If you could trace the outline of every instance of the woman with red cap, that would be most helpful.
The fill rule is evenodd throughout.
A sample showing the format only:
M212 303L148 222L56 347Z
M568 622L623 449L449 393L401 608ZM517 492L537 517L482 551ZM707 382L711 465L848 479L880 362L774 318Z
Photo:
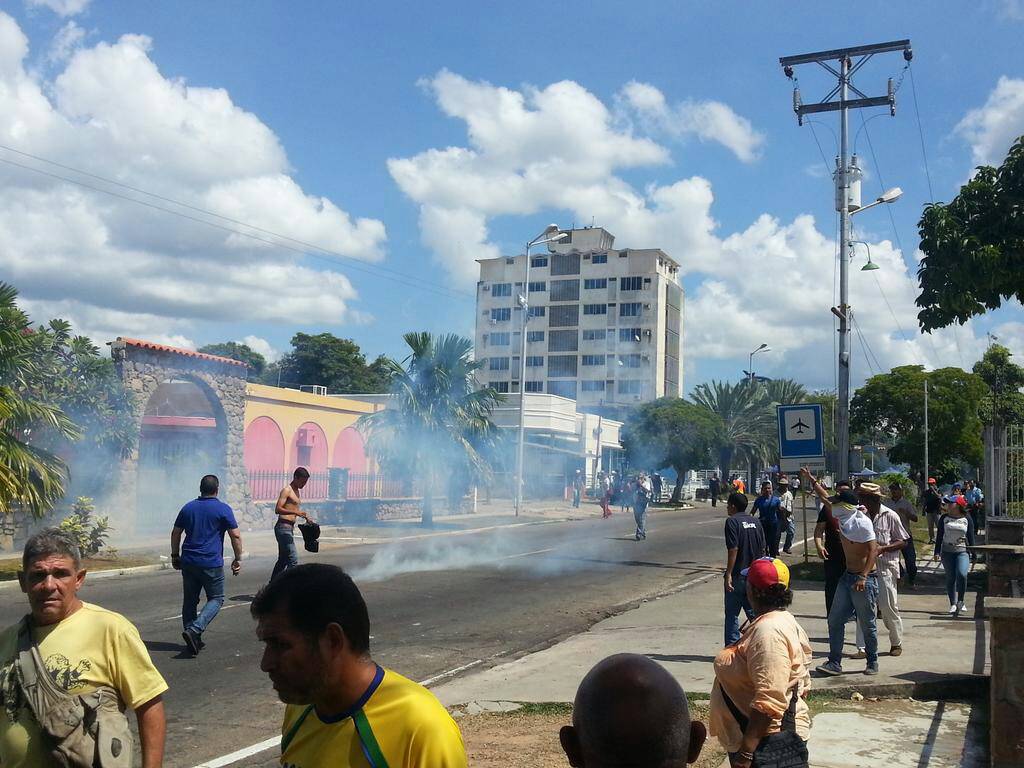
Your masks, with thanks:
M943 499L946 510L939 520L935 549L935 560L941 559L946 577L947 594L950 604L948 614L956 616L966 610L965 599L967 573L969 569L969 560L968 547L975 545L974 524L967 512L967 503L963 495L948 496Z
M805 699L811 683L809 671L812 655L808 637L789 610L793 597L789 584L789 569L780 559L762 558L743 571L749 601L756 617L742 628L740 641L721 650L714 660L715 679L710 702L710 731L728 752L732 768L766 765L806 766L808 758L806 743L810 733L809 711Z

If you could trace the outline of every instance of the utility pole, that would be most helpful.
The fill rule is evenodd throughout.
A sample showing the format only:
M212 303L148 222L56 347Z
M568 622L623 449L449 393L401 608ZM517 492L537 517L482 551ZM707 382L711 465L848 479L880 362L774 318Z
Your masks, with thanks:
M912 59L910 40L906 40L823 51L779 58L787 78L794 79L794 66L816 63L837 78L837 84L820 103L802 104L799 88L794 88L793 107L801 126L805 115L833 111L840 111L840 153L835 174L836 206L840 214L840 305L832 311L839 319L838 390L838 427L836 433L838 460L838 479L846 479L849 473L850 332L848 266L851 247L850 214L860 209L860 171L849 160L848 111L852 109L889 105L891 114L895 116L895 87L890 77L886 96L868 97L852 84L852 76L876 54L902 50L905 61ZM850 90L860 98L848 99ZM829 62L838 62L838 68Z
M924 382L924 465L925 479L926 483L930 473L929 466L929 418L928 414L929 410L928 397L929 399L928 382L927 377Z

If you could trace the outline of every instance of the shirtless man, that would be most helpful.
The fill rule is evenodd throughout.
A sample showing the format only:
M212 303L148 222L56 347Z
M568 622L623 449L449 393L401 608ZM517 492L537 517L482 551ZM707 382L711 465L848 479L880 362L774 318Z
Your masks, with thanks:
M801 468L801 476L806 486L814 490L828 514L839 522L840 538L846 561L846 571L839 580L828 618L830 651L828 661L817 668L819 674L838 675L843 673L841 663L845 638L845 624L854 611L864 637L867 660L865 675L878 675L878 649L876 619L878 600L878 581L874 571L879 549L872 521L859 505L859 498L849 490L842 491L834 504L826 489L820 485L806 468Z
M271 580L285 570L298 565L298 558L293 536L296 517L303 517L308 522L314 522L307 513L301 509L299 492L307 484L310 474L305 467L297 467L294 472L292 481L281 490L275 506L277 518L274 528L274 533L278 544L279 556L272 573Z

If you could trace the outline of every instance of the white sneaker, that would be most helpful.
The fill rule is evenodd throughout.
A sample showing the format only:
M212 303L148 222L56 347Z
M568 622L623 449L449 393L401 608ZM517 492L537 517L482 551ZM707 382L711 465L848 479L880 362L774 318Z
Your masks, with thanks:
M957 612L960 613L965 613L967 609L964 601L960 601L957 605Z
M956 604L951 604L949 608L948 613L950 615L954 615L958 612L958 608Z

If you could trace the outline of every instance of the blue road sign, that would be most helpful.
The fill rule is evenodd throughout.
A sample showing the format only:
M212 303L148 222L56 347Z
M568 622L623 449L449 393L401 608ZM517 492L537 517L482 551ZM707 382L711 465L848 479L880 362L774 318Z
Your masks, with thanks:
M818 404L793 405L777 406L778 430L780 453L781 459L800 458L819 458L824 456L824 439L822 421L822 406Z

